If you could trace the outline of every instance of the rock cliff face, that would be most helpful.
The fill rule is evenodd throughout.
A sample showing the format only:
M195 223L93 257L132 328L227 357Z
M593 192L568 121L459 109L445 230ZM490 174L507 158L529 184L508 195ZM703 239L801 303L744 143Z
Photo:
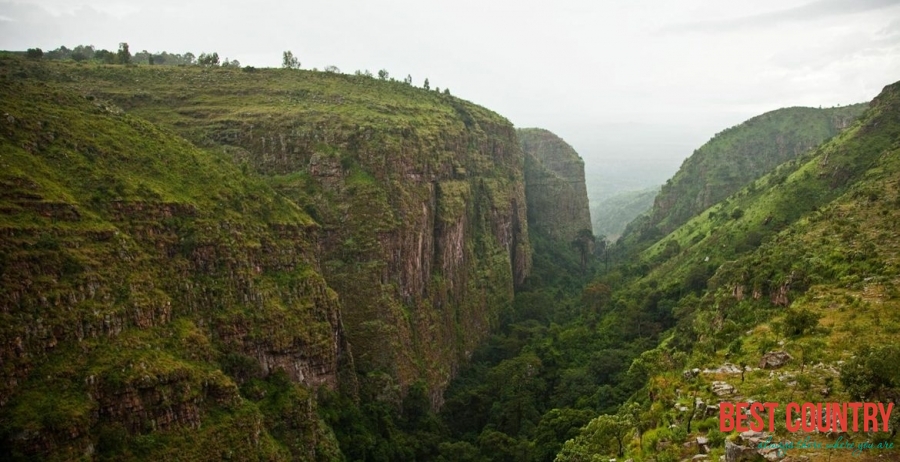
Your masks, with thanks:
M584 173L584 162L571 146L554 134L544 129L529 128L517 130L525 158L526 195L528 203L528 219L533 231L542 233L554 239L569 242L575 239L581 230L591 230L592 226Z
M434 407L441 406L443 389L511 303L515 285L523 281L531 268L522 152L512 125L496 114L453 97L367 77L297 71L77 66L2 58L3 103L0 247L0 374L0 437L13 456L64 459L136 447L143 435L152 435L154 455L181 449L183 457L205 459L263 454L268 458L322 459L336 450L333 437L317 417L313 389L323 387L398 404L409 385L422 381ZM176 430L192 429L193 440ZM224 445L231 453L209 452Z

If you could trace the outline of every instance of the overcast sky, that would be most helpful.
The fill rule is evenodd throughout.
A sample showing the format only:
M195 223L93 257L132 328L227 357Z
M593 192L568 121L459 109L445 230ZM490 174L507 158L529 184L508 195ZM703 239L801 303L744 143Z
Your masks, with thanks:
M386 69L398 79L410 74L419 86L427 76L433 85L499 112L520 127L536 126L550 129L571 143L586 158L589 173L602 172L608 163L645 169L648 183L660 182L672 174L685 157L717 132L763 112L787 106L833 106L868 101L886 85L900 79L900 0L627 0L605 1L459 0L451 2L428 2L423 0L211 1L40 0L0 2L0 49L52 48L89 44L113 50L124 40L135 51L212 52L253 66L279 66L282 50L292 50L306 68L336 65L344 72Z

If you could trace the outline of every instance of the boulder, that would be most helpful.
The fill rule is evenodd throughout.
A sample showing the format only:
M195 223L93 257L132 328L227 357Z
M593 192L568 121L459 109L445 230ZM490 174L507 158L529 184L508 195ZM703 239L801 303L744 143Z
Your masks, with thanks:
M793 358L791 355L784 351L772 351L763 355L758 366L762 369L773 369L781 367Z
M735 387L725 382L721 381L713 381L710 388L712 392L717 396L727 396L731 395L735 393Z
M725 449L725 462L738 462L749 461L756 457L756 451L752 448L745 446L736 444L726 440Z

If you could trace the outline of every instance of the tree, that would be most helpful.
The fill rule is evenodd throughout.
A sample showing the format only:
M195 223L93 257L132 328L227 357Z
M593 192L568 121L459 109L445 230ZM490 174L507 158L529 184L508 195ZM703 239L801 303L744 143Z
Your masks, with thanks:
M383 80L387 80L389 77L389 73L386 69L382 69L378 71L378 75L379 79Z
M426 90L430 90L430 84L428 78L426 78L424 82L423 88Z
M339 73L341 72L339 68L338 67L333 65L329 65L324 68L324 71L328 73Z
M73 60L79 61L80 59L76 58L76 56L82 56L85 60L89 60L94 58L95 49L93 45L79 45L74 48L72 52L72 56Z
M408 85L411 85L412 83L412 78L410 74L409 73L405 79L404 78L404 83Z
M588 423L595 415L591 410L564 408L556 408L547 412L541 419L536 429L534 438L537 460L552 460L560 450L564 441L577 437L581 427Z
M801 309L788 309L781 329L783 334L788 337L799 337L806 333L815 329L820 318L820 315L806 308Z
M102 50L97 50L94 54L94 59L106 64L114 64L116 61L116 54L104 49L100 49Z
M188 52L184 53L183 58L186 63L187 64L191 65L195 63L196 56L192 53L191 52Z
M609 268L610 244L606 235L597 235L595 238L594 248L594 252L597 257L603 259L605 263L606 270L610 269Z
M583 274L586 269L587 258L593 251L592 247L595 239L591 229L581 229L572 243L572 245L579 250L581 259L581 268Z
M43 53L42 49L38 48L31 48L26 51L26 54L27 58L32 59L40 59L43 57Z
M889 344L885 344L875 347L865 346L856 352L855 356L845 363L840 369L840 379L849 395L855 400L870 401L897 402L900 398L900 370L895 366L900 359L900 346Z
M611 296L611 289L605 284L597 280L585 286L582 292L582 302L591 313L600 314L603 307L609 303Z
M282 68L289 69L300 69L301 64L297 58L293 55L292 51L288 50L283 52Z
M121 42L119 45L119 49L116 55L117 60L118 64L130 64L131 60L131 55L129 50L129 46L127 42Z
M202 53L200 55L197 59L197 64L203 66L211 67L212 66L219 66L219 57L217 52L213 52L212 54Z
M796 357L800 362L800 374L803 374L806 365L815 363L823 359L823 354L827 348L825 341L819 338L811 338L796 341L789 346L794 352Z
M614 415L604 414L590 421L581 431L579 436L566 442L557 457L556 461L582 461L597 460L594 455L615 453L619 457L624 456L624 439L630 429L628 418L623 415Z
M642 426L646 424L647 419L642 414L642 407L637 403L632 401L632 402L622 405L619 412L619 417L628 425L634 428L639 441L639 447L643 447L643 430Z

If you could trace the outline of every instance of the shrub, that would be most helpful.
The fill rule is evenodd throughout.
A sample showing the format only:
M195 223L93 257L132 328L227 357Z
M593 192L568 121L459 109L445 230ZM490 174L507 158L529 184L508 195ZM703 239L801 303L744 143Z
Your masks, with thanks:
M811 331L817 326L820 315L805 308L798 310L793 309L788 310L784 321L782 325L782 334L789 337L795 337L800 336L809 331Z

